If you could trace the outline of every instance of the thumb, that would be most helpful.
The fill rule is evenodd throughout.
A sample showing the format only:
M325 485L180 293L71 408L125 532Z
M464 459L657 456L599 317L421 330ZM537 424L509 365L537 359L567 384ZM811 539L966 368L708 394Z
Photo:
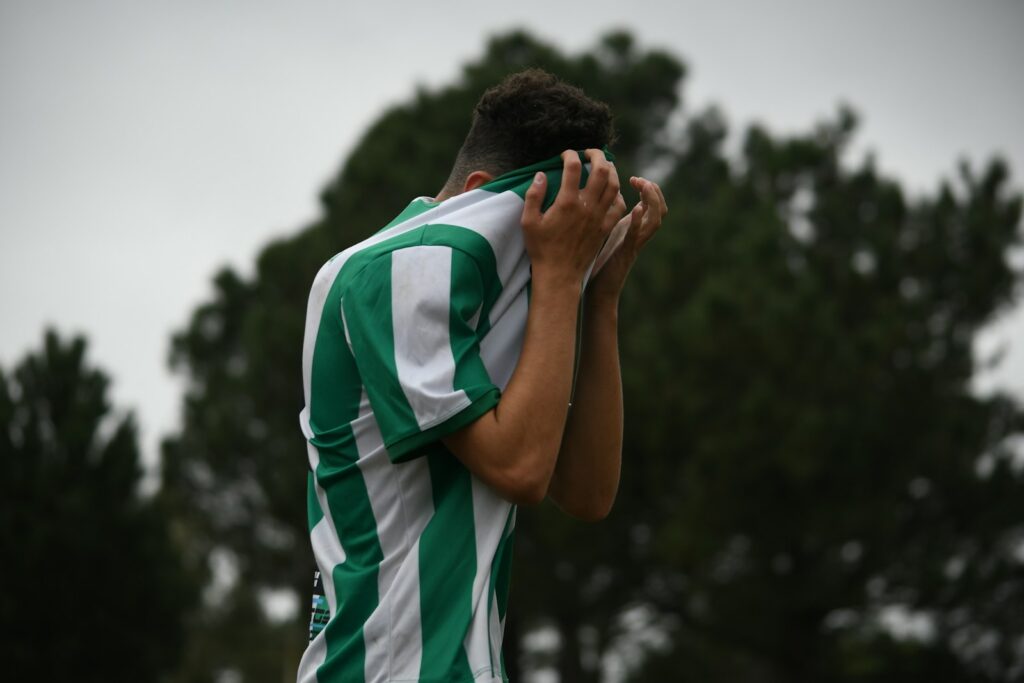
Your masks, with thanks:
M543 172L537 172L532 182L525 195L524 201L523 218L523 223L540 221L541 216L541 209L546 192L547 178Z

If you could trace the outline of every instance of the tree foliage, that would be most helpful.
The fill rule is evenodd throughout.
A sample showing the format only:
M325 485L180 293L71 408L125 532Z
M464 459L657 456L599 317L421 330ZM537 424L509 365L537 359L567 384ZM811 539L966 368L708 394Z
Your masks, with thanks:
M666 224L633 273L620 313L627 427L622 486L615 512L600 525L581 525L544 506L520 515L508 642L515 653L525 634L540 627L553 628L561 645L554 654L524 652L526 668L554 666L564 681L598 680L605 666L625 662L634 680L817 681L932 680L1007 681L1021 664L1022 612L1007 607L1022 596L1022 479L1010 452L1023 427L1020 410L1008 397L972 394L972 342L979 328L1012 300L1016 280L1007 253L1019 240L1021 198L1010 189L1008 168L997 159L979 170L963 165L955 182L943 184L934 195L911 198L868 159L849 161L857 117L847 108L808 133L781 138L756 125L744 133L739 154L726 154L727 124L718 111L688 112L680 103L683 64L666 52L640 50L626 33L609 34L586 53L570 57L522 32L497 37L451 86L417 94L379 117L322 193L323 217L299 232L264 248L251 280L226 269L215 278L215 295L174 339L172 361L188 378L183 430L164 445L164 480L198 567L218 547L234 554L245 590L290 586L305 600L311 567L304 513L305 458L295 418L302 404L299 370L305 300L315 271L329 256L379 229L413 197L440 189L480 93L507 73L528 66L545 67L610 105L618 117L617 165L623 177L641 171L659 173L671 209ZM883 625L899 610L926 625L920 638L897 638ZM264 679L243 662L260 654L242 644L222 657L255 681ZM301 649L302 627L296 624L293 642L279 644L281 658Z
M183 571L161 502L139 496L140 468L136 429L132 416L114 414L107 399L108 377L88 366L85 359L86 342L80 337L65 341L49 330L41 350L31 353L8 374L0 371L0 545L5 585L0 604L5 680L152 681L174 669L183 644L183 616L196 591Z

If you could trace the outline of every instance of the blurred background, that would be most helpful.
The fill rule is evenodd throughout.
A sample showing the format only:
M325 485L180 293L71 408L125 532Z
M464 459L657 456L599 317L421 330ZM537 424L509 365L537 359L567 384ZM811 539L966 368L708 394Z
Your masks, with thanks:
M520 514L505 657L516 682L619 682L1020 681L1024 678L1024 339L1022 223L1024 4L1011 2L787 2L477 3L66 2L1 0L0 10L0 398L0 656L7 680L145 681L243 683L290 681L305 643L312 559L305 523L305 454L298 428L302 323L311 279L324 260L387 223L412 197L440 190L482 90L523 66L543 66L609 104L617 115L619 171L660 180L673 211L633 273L622 305L621 334L627 416L622 488L613 514L596 526L573 522L546 504Z

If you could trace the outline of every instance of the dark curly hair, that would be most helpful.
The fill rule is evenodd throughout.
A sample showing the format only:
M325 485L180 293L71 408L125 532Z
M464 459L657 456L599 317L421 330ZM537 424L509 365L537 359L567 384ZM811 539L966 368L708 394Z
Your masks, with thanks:
M614 142L614 130L611 111L607 105L588 97L578 88L563 82L548 72L534 68L512 74L485 92L475 107L471 128L457 156L444 191L454 194L461 190L467 176L474 170L483 170L496 176L559 154L566 149L600 148Z

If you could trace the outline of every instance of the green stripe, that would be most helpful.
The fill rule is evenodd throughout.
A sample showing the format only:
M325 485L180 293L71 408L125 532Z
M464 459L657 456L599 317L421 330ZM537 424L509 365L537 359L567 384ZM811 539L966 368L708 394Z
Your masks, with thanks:
M343 296L341 303L344 314L344 320L353 351L358 357L358 368L375 417L386 445L397 436L419 432L419 424L399 382L395 356L391 283L392 253L388 252L373 260L361 269L357 292L351 296Z
M547 177L547 184L546 193L542 209L546 210L554 202L561 184L563 161L559 155L522 168L513 170L494 179L479 188L490 192L499 193L507 191L514 192L524 199L536 172L543 171ZM579 186L580 190L585 186L588 175L587 168L583 168ZM615 157L608 150L604 149L605 158L610 161L614 161ZM589 163L583 152L578 152L581 162Z
M489 581L488 616L488 624L490 622L492 606L497 605L499 620L503 620L506 613L510 574L512 550L512 534L510 527L516 509L513 505L509 511L499 544L496 549L492 563ZM506 675L503 654L500 663L500 672L502 676ZM492 660L492 671L494 665Z
M308 528L310 533L324 516L316 492L314 475L312 471L308 471L307 476L307 516Z
M336 609L325 630L327 649L325 660L318 670L319 679L340 683L363 681L365 661L363 626L379 602L377 575L383 558L366 484L357 465L358 453L350 424L358 415L361 392L361 381L338 318L341 290L333 285L322 312L314 349L311 378L310 423L314 436L310 441L318 450L320 461L315 471L316 481L325 492L330 515L340 539L344 539L345 560L330 570L336 597Z
M318 476L326 490L332 517L340 538L344 538L345 561L335 566L332 572L337 608L326 628L327 650L325 661L318 670L318 679L340 683L360 683L364 680L365 656L364 625L379 603L378 581L379 567L383 557L367 489L356 465L347 465L348 472L318 467Z
M499 613L499 619L504 619L506 614L510 579L510 573L514 534L514 530L510 528L516 508L512 506L509 512L499 545L497 547L491 573L491 587L495 595Z
M490 329L490 311L503 290L497 268L496 258L488 240L475 231L455 225L433 224L424 231L423 244L434 246L449 246L453 248L451 291L453 306L449 321L456 321L455 315L463 316L461 320L468 321L479 306L480 312L479 321L475 332L466 328L465 334L461 328L454 330L456 336L467 336L474 333L477 343Z
M427 456L435 508L435 513L421 535L419 549L420 600L423 647L420 675L422 679L452 681L471 681L473 677L463 643L472 619L472 587L476 571L476 551L471 480L469 471L438 441Z

